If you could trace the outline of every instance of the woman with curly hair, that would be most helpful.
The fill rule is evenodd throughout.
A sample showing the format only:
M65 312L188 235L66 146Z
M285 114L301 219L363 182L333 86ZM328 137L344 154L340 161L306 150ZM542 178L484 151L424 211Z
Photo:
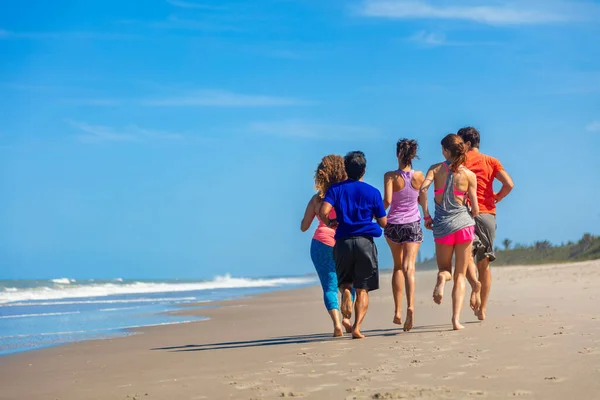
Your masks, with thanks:
M419 190L425 178L423 173L412 169L412 162L417 156L418 144L416 140L402 139L396 143L396 154L398 162L398 169L384 174L384 208L390 207L388 214L388 222L384 230L384 234L392 253L394 264L392 279L392 289L395 306L393 323L402 325L402 294L404 287L406 288L407 308L406 320L403 327L404 331L409 331L413 328L414 310L415 276L415 266L418 252L423 239L423 233L421 227L421 217L418 206L420 201L423 208L423 197L419 195Z
M347 179L343 157L336 155L329 155L324 157L315 172L315 186L317 193L310 200L307 206L301 224L301 229L304 233L309 229L315 217L319 220L319 225L314 233L311 245L311 257L322 286L324 302L334 326L333 337L343 336L343 328L349 333L353 327L350 321L353 306L351 298L342 305L342 310L343 319L340 319L338 296L338 281L336 271L336 266L333 255L333 248L335 244L335 210L331 210L329 218L333 223L328 226L323 223L318 216L322 201L330 186Z

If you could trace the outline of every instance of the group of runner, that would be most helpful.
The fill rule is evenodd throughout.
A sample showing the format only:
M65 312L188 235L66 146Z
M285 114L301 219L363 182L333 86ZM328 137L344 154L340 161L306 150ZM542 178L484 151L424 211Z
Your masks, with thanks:
M426 174L412 169L412 162L417 157L418 145L416 140L402 139L397 142L396 151L399 168L384 175L384 195L363 180L366 169L365 154L356 150L344 156L330 155L323 158L315 173L315 185L317 192L308 203L301 225L302 232L308 230L315 217L320 221L311 242L311 257L323 288L324 301L333 323L335 337L343 336L344 330L355 338L362 338L361 325L367 311L369 302L368 292L379 288L378 252L374 239L383 233L390 248L394 262L392 288L395 307L393 322L402 325L402 296L406 291L407 307L403 330L412 330L414 318L415 266L419 248L423 240L422 217L426 228L433 231L438 269L437 279L433 293L433 300L441 305L446 282L453 279L452 304L452 326L456 330L465 328L460 324L460 313L465 295L465 277L471 286L470 306L480 321L485 319L491 284L490 262L495 261L494 246L496 226L496 204L509 194L515 184L497 159L479 152L480 134L474 127L467 127L443 138L441 144L444 161L431 166ZM433 183L435 212L430 214L428 200L428 190ZM497 193L493 190L494 179L503 185ZM338 289L341 293L341 306L338 300ZM354 324L351 320L353 309L355 313ZM454 272L452 268L453 255L455 259Z

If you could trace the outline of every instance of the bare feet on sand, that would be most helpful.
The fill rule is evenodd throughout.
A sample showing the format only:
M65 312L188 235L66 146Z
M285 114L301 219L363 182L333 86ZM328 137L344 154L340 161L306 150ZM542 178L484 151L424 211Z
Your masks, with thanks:
M446 280L444 276L440 274L439 274L437 278L437 282L433 292L433 299L436 304L441 304L443 296Z
M413 327L413 318L414 312L412 308L408 308L407 311L407 315L405 323L403 329L406 332L410 331Z
M354 328L352 332L352 335L353 339L362 339L366 337L360 332L360 330L358 328Z
M402 323L402 319L401 315L395 315L394 320L393 318L393 323L399 325L403 324Z
M342 298L341 311L342 315L345 319L349 319L351 318L353 305L351 291L347 288L343 290L342 294Z
M333 337L342 337L343 335L342 325L334 328Z
M476 282L476 286L472 291L470 299L470 307L474 312L476 316L481 306L481 284L480 282Z
M460 330L464 329L464 326L460 324L460 322L458 320L454 319L452 321L453 329L456 330Z
M352 331L353 326L350 320L346 318L343 318L342 323L342 324L345 329L346 333L351 333Z
M480 309L476 311L475 314L480 321L484 321L486 317L486 310L484 309Z

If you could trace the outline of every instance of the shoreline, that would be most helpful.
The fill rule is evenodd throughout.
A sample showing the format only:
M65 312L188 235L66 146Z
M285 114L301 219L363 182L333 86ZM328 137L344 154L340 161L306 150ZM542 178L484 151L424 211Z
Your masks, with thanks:
M461 318L467 329L458 332L450 331L450 282L447 286L443 305L437 306L430 300L436 271L417 271L415 330L407 334L391 323L393 307L388 274L382 274L379 290L372 293L370 308L364 324L366 340L331 339L331 326L323 306L320 286L270 292L233 300L215 302L215 308L193 310L177 309L178 314L207 316L210 320L172 325L136 328L131 336L73 343L0 357L0 399L56 399L65 400L145 398L162 399L171 397L195 399L219 398L265 399L291 395L314 398L458 398L523 396L529 398L561 399L566 396L579 397L600 392L600 320L594 288L600 284L600 260L567 265L525 266L494 268L494 283L487 322L478 323L466 304Z
M187 303L178 305L177 309L168 311L159 312L157 315L177 316L185 316L197 318L197 320L174 322L167 322L140 326L111 329L106 329L105 332L115 332L112 336L79 340L79 341L68 342L0 355L0 360L5 357L32 353L54 348L98 341L115 340L137 335L143 335L147 329L166 327L177 325L186 325L210 321L213 317L218 317L218 313L210 312L215 315L208 316L206 312L200 313L200 310L219 309L222 307L233 307L246 306L247 301L251 303L253 299L259 298L270 293L283 292L294 292L319 287L318 279L314 284L299 288L281 288L256 294L242 295L230 299L211 301L200 301L193 303ZM600 262L600 260L532 265L501 265L496 268L522 270L550 270L558 268L573 267L589 263ZM393 268L381 270L380 280L391 279ZM430 273L438 268L425 268L417 272L421 274ZM466 297L467 301L470 292L470 288L467 282L466 287ZM309 276L311 274L305 274L301 277ZM449 282L450 287L453 284Z

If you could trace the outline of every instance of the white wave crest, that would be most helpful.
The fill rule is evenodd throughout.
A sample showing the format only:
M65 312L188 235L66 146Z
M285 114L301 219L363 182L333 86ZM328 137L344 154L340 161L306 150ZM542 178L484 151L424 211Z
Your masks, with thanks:
M73 311L75 312L62 312L48 313L28 314L14 315L10 315L0 316L0 319L21 318L38 317L54 316L67 315L78 314L81 312L77 311Z
M75 280L67 278L59 278L55 279L52 279L51 282L62 285L68 285L76 282Z
M44 287L24 289L13 292L0 292L0 304L28 301L68 299L113 296L114 295L159 293L200 291L204 290L242 288L271 287L311 283L315 281L313 277L291 278L257 279L233 278L228 274L224 276L217 276L213 281L182 283L167 283L137 282L124 284L114 283L60 286L56 287ZM132 302L130 298L127 302Z
M1 305L5 307L30 306L32 305L39 306L71 305L80 304L112 304L135 303L145 303L176 302L195 301L196 297L182 297L178 298L138 298L124 299L102 300L84 300L62 301L47 301L31 303L29 302L17 302ZM199 304L205 301L197 301Z

